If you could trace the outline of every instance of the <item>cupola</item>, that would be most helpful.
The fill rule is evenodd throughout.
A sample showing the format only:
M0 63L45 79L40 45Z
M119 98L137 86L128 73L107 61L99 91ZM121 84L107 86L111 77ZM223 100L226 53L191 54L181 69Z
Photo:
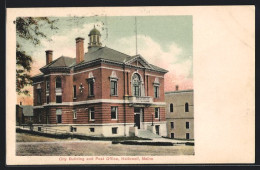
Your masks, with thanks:
M89 37L89 41L88 48L89 52L97 50L98 48L102 46L101 42L100 41L101 34L100 34L99 30L96 29L95 26L94 27L90 32L88 35Z

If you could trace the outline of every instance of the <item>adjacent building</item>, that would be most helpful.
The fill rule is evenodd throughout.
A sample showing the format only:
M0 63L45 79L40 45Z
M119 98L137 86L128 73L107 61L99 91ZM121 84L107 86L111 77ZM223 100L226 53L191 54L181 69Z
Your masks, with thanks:
M167 135L169 138L180 139L194 139L194 119L193 90L179 90L176 87L176 91L169 92L165 92L166 110L167 130Z
M101 43L101 33L95 28L90 31L88 35L89 41L86 54L85 51L84 38L80 37L76 38L76 58L66 56L62 56L53 61L53 50L46 50L46 65L40 69L41 73L33 77L34 110L35 120L38 125L46 126L51 128L62 129L76 133L83 133L92 136L128 136L136 132L140 129L149 130L162 136L167 136L166 127L164 85L164 76L167 70L151 64L140 55L131 56L107 47L103 47Z

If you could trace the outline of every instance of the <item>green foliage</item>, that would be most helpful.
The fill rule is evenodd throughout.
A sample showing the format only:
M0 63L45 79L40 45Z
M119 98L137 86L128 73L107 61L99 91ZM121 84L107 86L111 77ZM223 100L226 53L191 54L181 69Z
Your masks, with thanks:
M16 31L17 37L18 37L24 42L28 42L34 46L34 47L41 44L40 43L42 38L50 40L41 28L43 26L53 30L58 29L55 25L56 20L51 20L47 17L35 17L37 18L29 17L18 17L16 20ZM24 89L25 86L32 85L32 80L30 74L32 61L32 57L28 54L26 52L22 47L22 43L17 41L16 48L16 91L18 94L22 94L29 95L29 91Z

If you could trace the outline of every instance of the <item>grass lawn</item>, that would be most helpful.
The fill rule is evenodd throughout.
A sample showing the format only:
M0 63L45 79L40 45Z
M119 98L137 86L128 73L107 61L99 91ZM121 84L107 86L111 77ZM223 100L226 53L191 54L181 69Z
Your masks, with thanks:
M57 141L61 141L61 139L58 139L46 137L34 135L23 133L16 133L16 142L50 142Z

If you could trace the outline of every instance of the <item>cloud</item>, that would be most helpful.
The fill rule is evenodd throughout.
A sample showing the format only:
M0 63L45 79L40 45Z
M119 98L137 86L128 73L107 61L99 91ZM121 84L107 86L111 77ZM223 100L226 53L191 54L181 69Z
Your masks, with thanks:
M182 58L183 50L176 43L172 42L168 47L167 51L163 50L160 44L152 39L151 37L142 35L138 35L138 53L144 57L149 63L156 65L169 71L165 76L165 91L171 91L175 90L175 85L179 85L179 90L189 89L193 89L193 81L190 77L190 72L192 72L192 60ZM93 28L94 23L92 23L83 25L83 29L75 28L69 31L68 35L56 35L52 36L53 42L43 41L42 44L42 49L35 51L33 55L34 62L32 68L32 75L40 73L39 68L45 65L45 50L52 49L54 55L53 60L63 55L71 57L75 57L76 51L75 38L80 36L85 38L88 37L86 33ZM136 55L135 42L135 36L131 36L118 39L110 40L110 42L103 42L103 44L108 44L109 47L129 55ZM88 38L85 41L85 52L87 52L87 48ZM20 98L20 100L28 101L27 100ZM102 30L100 34L104 34Z
M165 91L171 91L175 90L175 86L178 85L180 90L189 89L193 89L193 81L190 75L192 71L192 57L187 57L190 59L185 59L181 57L183 52L182 48L175 43L174 42L169 45L167 51L165 51L161 48L160 44L155 41L151 38L143 35L138 35L138 53L144 57L149 63L156 65L169 71L165 76ZM136 50L135 47L135 36L126 37L119 39L112 43L111 43L110 47L118 50L127 54L134 55Z

